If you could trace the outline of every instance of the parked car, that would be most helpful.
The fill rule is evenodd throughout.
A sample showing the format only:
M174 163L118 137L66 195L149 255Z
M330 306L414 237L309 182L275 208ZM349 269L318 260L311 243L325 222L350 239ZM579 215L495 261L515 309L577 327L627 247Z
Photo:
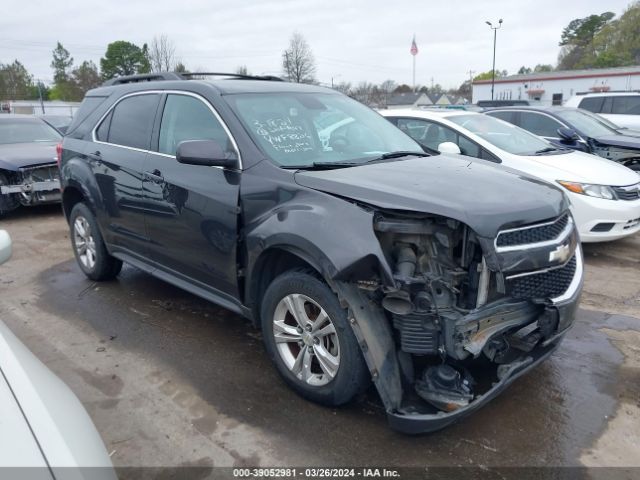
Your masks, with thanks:
M262 328L266 349L286 384L306 398L331 407L350 401L374 381L393 427L410 434L440 429L490 401L510 383L550 355L572 324L582 285L583 259L567 199L560 188L503 168L459 156L428 156L415 142L369 108L333 90L315 86L255 79L186 80L178 74L124 77L88 93L63 141L60 160L64 211L70 226L71 243L80 269L93 281L116 278L125 262L246 317ZM326 146L317 133L330 126L319 120L332 112L336 123L352 118L333 131Z
M635 172L621 165L584 153L565 148L554 147L548 142L522 129L489 116L471 112L445 112L418 110L395 110L382 112L388 119L431 150L462 154L491 161L537 177L553 184L562 186L570 198L573 215L583 242L609 241L632 235L640 230L640 176Z
M0 216L21 206L31 206L40 204L60 202L61 197L58 167L56 163L56 146L62 137L59 132L39 118L31 116L6 115L0 117Z
M15 337L0 319L0 413L0 470L5 478L22 478L25 474L29 478L74 479L117 479L103 443L90 418L77 398L65 384L52 373ZM7 261L11 255L11 240L6 230L0 230L0 265Z
M562 148L569 148L597 155L607 159L616 161L636 171L640 171L640 138L633 135L627 135L601 121L592 114L580 109L561 107L511 107L487 110L485 114L507 121L541 137Z
M47 114L37 117L40 118L57 130L60 134L64 135L66 131L72 120L72 116L68 115L60 115Z
M482 108L500 107L511 106L527 106L531 104L528 100L499 100L481 100L477 102L476 106Z
M632 129L640 130L640 91L610 91L608 92L594 92L578 93L565 102L564 106L584 109L594 113L598 114L620 126Z

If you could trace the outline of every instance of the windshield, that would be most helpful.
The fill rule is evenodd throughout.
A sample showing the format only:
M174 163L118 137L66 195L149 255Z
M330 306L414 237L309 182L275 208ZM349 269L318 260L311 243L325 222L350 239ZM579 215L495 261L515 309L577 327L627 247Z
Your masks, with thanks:
M282 167L304 167L316 164L364 163L388 153L401 151L423 153L419 145L385 119L367 107L343 95L326 93L266 93L262 94L242 94L225 96L253 139L270 159Z
M458 115L445 117L446 119L464 128L495 146L509 153L520 155L532 155L543 150L551 149L551 144L544 140L514 125L487 115L477 114L472 115Z
M581 132L590 137L596 137L608 135L614 135L618 133L614 129L607 126L601 121L579 110L560 110L555 113L571 125L571 127Z
M59 141L61 137L59 133L52 127L40 120L30 119L0 119L0 144L30 143L35 142L54 142Z

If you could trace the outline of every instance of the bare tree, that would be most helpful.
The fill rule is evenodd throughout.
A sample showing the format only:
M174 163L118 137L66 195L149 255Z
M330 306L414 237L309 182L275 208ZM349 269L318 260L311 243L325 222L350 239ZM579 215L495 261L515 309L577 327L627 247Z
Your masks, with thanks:
M304 38L300 33L295 32L290 39L289 47L283 53L283 57L282 62L284 73L289 80L298 83L311 83L315 82L315 74L316 70L314 57L310 47Z
M164 71L173 71L180 62L176 57L175 52L175 44L169 39L167 35L163 34L158 37L154 37L150 47L148 55L151 66L151 70L155 72Z
M351 83L349 82L342 82L335 84L334 89L346 95L351 95L352 87Z
M239 75L250 75L249 73L246 65L241 65L236 68L235 73Z

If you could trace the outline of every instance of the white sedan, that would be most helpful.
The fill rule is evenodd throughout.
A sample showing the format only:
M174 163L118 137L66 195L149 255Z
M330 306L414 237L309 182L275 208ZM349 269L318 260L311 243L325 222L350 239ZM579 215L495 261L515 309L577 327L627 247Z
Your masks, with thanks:
M407 109L381 110L381 114L428 149L443 153L455 153L488 160L539 178L563 188L570 198L572 211L582 242L598 242L619 239L640 231L640 175L624 166L596 156L572 150L559 149L548 142L518 127L498 119L473 112L453 110Z
M65 479L117 479L112 464L100 437L83 406L69 388L40 362L10 331L4 323L0 322L0 478ZM11 257L11 240L6 231L0 229L0 265Z

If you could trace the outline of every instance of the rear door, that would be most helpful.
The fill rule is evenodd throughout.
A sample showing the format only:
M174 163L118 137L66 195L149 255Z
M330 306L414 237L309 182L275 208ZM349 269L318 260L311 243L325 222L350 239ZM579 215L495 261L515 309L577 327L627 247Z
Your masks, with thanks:
M160 98L159 93L143 93L124 97L105 115L94 131L95 142L90 143L86 154L101 192L107 218L101 219L102 229L108 243L134 254L146 257L148 240L144 224L144 214L142 198L142 177L144 162L150 147L152 129Z
M232 302L238 295L236 248L238 228L238 206L240 171L215 167L179 164L175 156L177 147L180 142L188 140L215 140L227 151L239 158L237 147L219 116L210 103L204 97L187 93L169 93L162 99L163 107L154 138L153 150L145 162L144 190L146 213L145 224L150 241L151 255L158 268L217 295L227 296Z

